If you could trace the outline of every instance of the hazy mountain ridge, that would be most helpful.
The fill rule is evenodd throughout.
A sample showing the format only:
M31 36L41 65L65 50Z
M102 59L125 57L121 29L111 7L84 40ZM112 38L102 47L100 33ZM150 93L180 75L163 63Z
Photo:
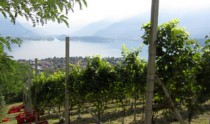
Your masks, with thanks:
M142 24L147 23L150 19L150 13L145 13L138 16L118 21L104 20L99 21L89 24L77 31L69 35L71 36L73 40L82 40L89 41L89 43L92 39L94 42L100 41L104 41L112 39L113 40L141 40L141 35L142 37L143 32L141 29ZM159 25L172 19L177 18L180 20L180 25L181 27L185 27L186 29L190 34L190 38L200 39L204 38L210 31L210 27L209 23L210 21L210 17L207 12L210 11L210 8L207 8L207 9L199 11L195 11L191 13L170 13L166 11L161 10L159 14ZM69 34L65 34L63 35L59 34L56 36L50 36L52 35L45 36L41 36L41 35L37 33L37 29L29 28L25 28L22 24L17 22L14 26L10 21L0 17L0 34L3 36L24 37L24 39L29 40L51 40L55 39L55 38L64 40L66 35L67 37ZM39 31L42 32L42 30Z
M165 22L167 22L171 20L172 19L179 19L180 23L179 24L180 27L182 27L186 28L186 31L189 32L191 38L200 39L206 38L205 37L206 35L210 33L210 28L209 21L210 23L210 18L209 14L210 8L209 8L198 11L194 11L190 13L186 13L182 12L178 13L169 13L166 11L161 12L159 15L159 25Z
M108 26L101 28L101 24L102 26L104 24L100 21L92 23L76 32L75 31L75 35L80 34L81 31L85 36L94 36L104 37L112 39L140 39L143 33L141 29L142 24L147 23L150 19L150 13L144 13L144 14L134 17L123 20L116 22L114 22ZM192 38L201 39L199 38L204 38L206 34L209 34L210 30L210 24L209 26L210 18L210 17L207 12L210 11L210 8L207 8L207 9L199 11L195 11L191 13L186 13L182 12L178 13L171 13L162 10L159 14L159 25L165 22L167 22L173 19L178 19L180 20L180 24L179 24L181 27L185 27L188 32L190 33L190 37ZM87 32L87 33L84 32L92 29L92 25L94 25L94 27L98 27L98 31L94 30L95 34L91 35Z
M72 36L79 37L88 36L92 36L97 32L102 29L104 29L108 27L112 24L114 23L112 21L104 20L99 20L101 21L97 21L87 25L81 29L77 31L72 33Z
M39 35L37 34L31 30L28 29L23 26L18 22L17 22L14 24L7 19L6 19L2 17L0 17L0 35L3 36L19 37L36 37Z
M148 22L148 17L145 16L147 15L142 15L144 16L139 16L131 18L117 22L114 23L108 27L104 29L102 29L95 33L94 36L109 37L107 38L116 39L124 39L139 40L141 37L143 32L141 30L141 25L146 22Z

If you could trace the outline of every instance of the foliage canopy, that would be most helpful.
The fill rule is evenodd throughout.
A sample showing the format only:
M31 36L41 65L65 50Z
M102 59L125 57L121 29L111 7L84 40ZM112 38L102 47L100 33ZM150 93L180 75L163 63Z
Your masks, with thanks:
M33 26L36 26L36 24L45 24L48 20L52 21L56 21L59 23L65 23L68 27L68 13L69 11L73 11L74 3L78 3L81 9L83 5L87 6L87 4L85 0L1 0L0 3L0 12L5 18L9 17L10 18L12 23L15 23L17 17L20 16L24 17L28 20L32 20L31 21L33 24Z

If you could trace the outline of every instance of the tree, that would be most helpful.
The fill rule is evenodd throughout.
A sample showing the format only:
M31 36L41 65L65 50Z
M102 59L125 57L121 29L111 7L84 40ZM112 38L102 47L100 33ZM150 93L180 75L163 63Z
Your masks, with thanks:
M53 74L47 77L45 73L41 73L33 80L33 84L31 88L32 100L33 105L34 105L36 101L36 104L38 113L40 112L38 111L51 107L55 107L59 105L59 106L63 104L64 92L60 92L64 90L64 84L65 76L63 72L58 71ZM36 94L35 93L35 89L37 89ZM36 96L38 97L35 97Z
M136 122L136 102L139 97L140 99L140 92L142 95L145 91L146 79L146 63L144 60L140 60L139 57L140 48L136 49L137 50L129 51L124 45L122 48L122 53L123 59L121 67L121 72L123 72L121 76L121 81L127 85L127 87L124 87L127 89L128 93L131 98L134 98L134 104L133 102L134 108L134 122Z
M5 38L0 36L0 70L1 72L5 72L6 73L1 73L0 76L0 81L3 82L8 78L5 76L7 72L11 71L12 70L12 66L13 66L15 62L13 61L11 56L10 56L6 53L3 51L6 49L10 51L11 51L11 46L12 44L16 44L16 45L20 46L20 45L22 41L18 38L14 39L10 37L5 37Z
M1 121L5 113L5 103L4 96L2 94L2 87L0 87L0 119Z
M0 71L3 73L0 73L0 85L2 88L2 90L4 85L5 87L6 83L7 83L11 82L8 80L13 79L13 78L9 76L13 76L12 75L15 70L15 67L16 63L13 59L12 61L12 57L8 55L4 51L4 49L6 49L10 51L11 51L11 44L18 44L20 47L21 41L20 39L13 39L9 37L4 38L0 36Z
M199 50L199 46L195 40L190 39L188 34L185 29L178 26L179 20L173 20L165 23L158 27L157 50L156 61L157 65L156 68L157 72L156 73L161 79L171 94L172 99L178 104L186 106L188 110L188 114L189 122L191 121L191 118L196 107L200 103L197 101L199 92L201 91L201 86L197 80L196 81L196 76L199 71L199 65L201 57ZM172 107L167 102L166 98L160 87L155 87L154 100L154 110L159 110L164 108L168 108ZM144 43L148 44L149 32L150 28L150 24L146 24L142 26L146 33L141 37L144 39ZM165 102L167 104L161 104Z
M0 57L0 72L1 70L0 77L0 107L0 111L2 111L4 110L4 104L16 101L21 101L22 99L24 81L27 81L24 79L28 76L25 75L30 73L30 68L29 66L22 63L19 63L11 59L12 58L5 53L1 53L3 54ZM1 112L2 115L3 112Z
M127 83L127 78L128 80L127 76L126 69L121 63L119 63L115 66L116 74L116 80L113 84L112 88L114 97L120 105L119 105L122 109L122 124L126 123L125 122L125 118L124 120L126 113L126 106L125 99L129 97L129 93L130 89L128 89L129 85L129 83Z
M6 19L8 16L11 20L11 22L15 24L16 18L19 16L25 17L28 21L30 19L33 24L33 26L36 26L38 24L46 24L47 21L55 21L59 23L65 23L68 27L68 19L67 15L70 10L73 11L74 3L78 3L81 9L83 5L87 6L87 4L85 0L1 0L0 3L0 12Z
M113 67L107 62L103 60L98 56L95 57L91 58L90 58L87 64L87 66L84 72L83 78L86 89L89 92L87 97L88 101L93 103L94 104L98 119L98 122L96 123L100 123L101 116L103 112L105 105L105 101L106 103L109 99L108 97L111 89L110 88L111 84L114 82L115 78L115 71Z
M3 91L5 92L4 93L6 102L9 103L17 101L22 101L23 99L23 92L25 84L32 76L32 70L31 66L27 63L21 63L14 61L15 62L13 74L12 72L12 75L10 71L9 75L10 73L10 79L8 81L6 87L8 87L3 89L7 89Z
M202 89L200 93L200 97L199 97L198 101L200 101L204 102L209 99L210 95L210 81L209 83L210 79L210 38L208 37L206 37L205 45L202 49L202 59L200 63L200 69L196 79L197 79L198 82L202 85Z
M81 117L81 112L82 106L87 100L86 101L86 97L88 93L87 91L86 93L86 88L83 80L82 79L83 74L84 70L83 68L82 68L78 65L70 65L71 69L70 73L70 77L69 77L70 79L68 83L69 83L68 85L69 91L71 95L70 96L70 108L73 108L74 105L77 105L79 116L80 119Z

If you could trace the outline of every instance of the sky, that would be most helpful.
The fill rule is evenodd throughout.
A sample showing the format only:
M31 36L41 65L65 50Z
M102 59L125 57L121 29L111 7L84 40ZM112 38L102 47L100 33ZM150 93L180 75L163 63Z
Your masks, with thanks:
M74 12L74 13L71 12L68 16L69 18L70 28L68 28L63 24L59 24L51 22L48 22L48 24L43 26L38 26L34 28L38 29L51 31L47 33L56 34L65 34L70 32L74 32L91 23L102 20L114 21L118 21L135 16L150 12L151 8L151 2L152 0L102 0L86 0L89 6L85 7L85 5L81 11L78 6L79 5L75 5ZM158 0L160 1L159 8L159 13L161 16L161 12L168 11L166 12L177 13L191 13L209 8L210 8L210 0ZM30 27L31 26L30 22L28 22L23 19L19 19L19 21L26 25L26 27Z

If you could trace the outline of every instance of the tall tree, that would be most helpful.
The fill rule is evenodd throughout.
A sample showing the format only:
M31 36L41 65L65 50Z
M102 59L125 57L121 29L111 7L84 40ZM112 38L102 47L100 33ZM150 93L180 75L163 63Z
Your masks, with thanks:
M0 73L1 71L0 76L0 114L1 112L0 116L0 120L3 115L4 111L5 103L4 94L5 96L5 90L7 90L8 86L13 86L10 84L14 83L13 80L14 82L14 77L12 77L15 71L14 65L15 67L15 61L11 59L11 57L7 55L8 54L4 52L5 47L9 50L11 51L11 43L19 43L18 41L16 42L16 40L11 40L10 37L5 38L5 39L2 37L0 37Z
M0 107L1 105L0 110L1 111L3 111L4 107L3 108L5 102L7 103L12 102L16 101L14 100L21 101L22 99L22 97L20 97L23 92L22 93L24 81L26 81L25 79L27 78L27 74L31 73L30 72L29 70L30 70L29 66L22 63L19 63L14 60L10 59L12 58L6 55L2 55L0 58L0 72L1 70L0 77ZM1 112L2 115L3 112Z
M202 49L202 60L200 64L200 69L196 79L197 79L200 84L202 85L202 89L198 101L200 101L204 102L209 99L210 95L210 68L210 40L209 36L208 36L205 42L205 46Z
M194 109L198 102L198 95L201 89L201 85L196 81L196 76L199 70L199 66L201 55L200 57L199 46L194 40L189 39L189 33L185 29L178 26L179 20L173 20L165 23L158 27L157 50L156 61L157 65L156 66L156 73L161 79L163 83L164 83L171 94L172 100L182 105L186 106L189 110L189 119L193 113ZM154 102L154 109L158 111L159 110L164 108L167 109L173 107L166 101L168 101L163 92L161 87L155 87ZM149 40L148 41L150 26L150 24L147 24L142 27L145 31L145 34L143 35L144 43L148 44Z
M35 26L38 24L46 24L47 21L55 21L59 23L65 23L68 27L68 16L67 16L69 11L73 11L74 3L78 3L81 9L83 5L87 6L86 0L1 0L0 3L0 12L5 18L9 17L10 18L12 23L15 23L17 17L20 16L24 17L28 20L30 19L32 22L34 27Z

